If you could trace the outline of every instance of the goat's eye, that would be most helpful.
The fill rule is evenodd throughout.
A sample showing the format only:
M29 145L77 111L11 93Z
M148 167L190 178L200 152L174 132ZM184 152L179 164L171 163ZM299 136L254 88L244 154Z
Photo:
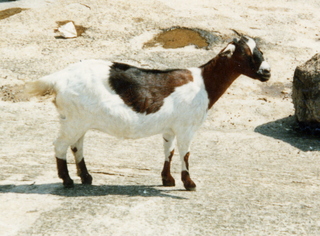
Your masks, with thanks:
M246 57L248 56L248 53L244 50L241 51L241 56Z

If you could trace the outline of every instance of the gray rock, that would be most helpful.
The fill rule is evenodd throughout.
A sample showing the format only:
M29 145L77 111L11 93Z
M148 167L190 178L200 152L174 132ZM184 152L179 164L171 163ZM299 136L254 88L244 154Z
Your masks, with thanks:
M299 124L301 128L320 131L320 53L318 53L305 63L297 67L294 74L293 82L293 86L292 97L295 110L295 115Z

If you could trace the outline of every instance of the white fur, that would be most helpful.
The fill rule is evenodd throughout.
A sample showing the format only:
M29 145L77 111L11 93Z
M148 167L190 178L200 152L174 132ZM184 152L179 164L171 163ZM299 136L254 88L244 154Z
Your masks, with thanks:
M108 78L109 62L97 61L82 62L70 69L74 72L74 76L70 76L68 72L62 75L61 79L57 80L55 85L57 92L56 104L59 112L63 118L61 123L67 123L72 126L75 121L77 128L77 132L85 132L89 129L97 129L117 137L135 139L172 131L175 133L180 132L181 126L197 125L202 121L208 105L208 100L199 68L191 69L194 75L194 81L177 88L173 93L164 100L164 104L158 112L149 114L138 113L134 111L124 103L120 96L111 89L108 82Z
M230 43L231 44L227 44L229 45L223 50L223 53L227 54L230 59L233 54L236 48L235 45Z
M256 42L251 38L250 37L246 37L246 39L249 41L246 42L251 51L252 55L253 53L253 51L256 46Z
M260 66L258 72L258 73L262 73L264 71L270 71L271 70L270 66L267 61L263 61Z
M43 84L49 84L56 93L56 97L55 104L60 115L61 127L59 136L55 142L55 148L56 156L61 159L66 159L66 151L68 147L74 145L78 140L82 140L85 133L90 129L97 129L120 138L129 138L133 139L145 137L158 134L162 134L166 141L164 141L166 160L174 147L174 139L177 138L178 147L182 162L182 170L188 170L183 158L189 149L192 138L195 132L204 121L206 117L209 101L208 97L201 74L201 69L197 68L190 68L193 77L193 81L176 88L174 92L164 99L164 103L160 110L154 113L146 114L138 113L126 105L121 98L110 86L108 80L111 62L99 60L87 60L69 66L63 70L40 79L38 83Z

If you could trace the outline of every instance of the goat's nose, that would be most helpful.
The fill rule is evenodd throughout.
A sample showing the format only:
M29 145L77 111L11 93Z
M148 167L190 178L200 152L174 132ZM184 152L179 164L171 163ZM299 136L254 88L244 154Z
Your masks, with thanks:
M258 72L258 73L263 74L270 74L271 70L270 66L269 65L266 61L263 61L260 66Z

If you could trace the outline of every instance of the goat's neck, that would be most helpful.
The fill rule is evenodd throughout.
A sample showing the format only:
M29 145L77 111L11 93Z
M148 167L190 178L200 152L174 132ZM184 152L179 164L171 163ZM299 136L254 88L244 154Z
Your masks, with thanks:
M206 64L200 67L202 70L202 74L209 99L209 103L208 108L210 109L213 105L223 94L236 78L241 74L235 71L236 65L233 64L231 59L223 58L218 55L218 56L213 59Z

